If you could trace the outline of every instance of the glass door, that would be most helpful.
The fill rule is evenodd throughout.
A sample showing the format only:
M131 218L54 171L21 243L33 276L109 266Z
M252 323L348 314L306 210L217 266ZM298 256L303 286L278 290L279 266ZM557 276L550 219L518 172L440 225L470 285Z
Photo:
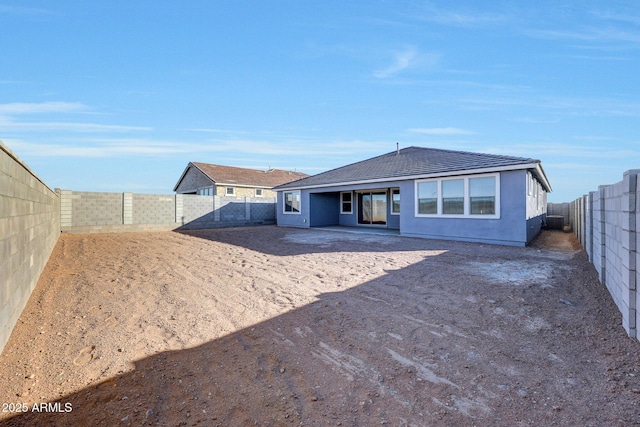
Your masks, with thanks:
M358 192L358 224L363 225L386 225L387 221L387 196L386 192Z

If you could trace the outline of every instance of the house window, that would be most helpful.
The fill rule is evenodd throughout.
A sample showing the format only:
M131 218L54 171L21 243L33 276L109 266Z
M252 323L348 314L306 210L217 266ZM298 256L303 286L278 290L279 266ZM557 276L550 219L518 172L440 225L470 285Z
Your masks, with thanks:
M344 192L342 193L341 194L341 213L344 214L351 214L353 211L352 205L353 207L352 198L352 193L350 192Z
M446 180L442 182L442 214L464 214L464 179L457 179L455 180Z
M433 179L416 181L416 216L437 216L457 218L462 217L493 219L499 218L499 173L451 179Z
M226 187L225 190L225 195L227 196L231 196L235 195L235 188L233 187Z
M469 178L470 214L489 215L495 215L495 177L491 176L492 177L474 178Z
M255 191L255 197L263 197L263 189L261 188L256 188Z
M295 214L300 213L300 191L294 191L292 192L284 192L283 197L284 195L284 213Z
M400 190L398 189L393 189L392 192L392 208L391 213L394 214L399 214L400 212Z
M418 196L418 214L437 214L438 188L438 181L427 181L423 182L420 182L417 184L418 188L417 192Z

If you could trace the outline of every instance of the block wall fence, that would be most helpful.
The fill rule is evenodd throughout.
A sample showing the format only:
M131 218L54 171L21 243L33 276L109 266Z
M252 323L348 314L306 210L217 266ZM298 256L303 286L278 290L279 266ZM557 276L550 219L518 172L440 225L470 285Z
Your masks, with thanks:
M59 196L42 181L0 141L0 353L4 347L42 272L56 243L60 233L60 213Z
M275 198L233 197L187 195L156 195L148 194L81 192L57 189L53 191L36 175L7 147L0 140L0 349L1 353L33 290L55 246L61 232L78 233L160 230L182 230L270 224L276 223Z
M590 260L598 272L600 282L607 287L622 315L622 324L629 336L640 339L638 328L640 324L640 294L637 289L640 279L640 256L637 249L638 240L638 225L640 225L639 195L640 181L640 168L624 172L622 181L611 185L601 185L598 189L571 202L559 203L549 203L548 208L548 215L562 215L588 254Z
M184 230L256 225L276 224L275 199L267 198L243 197L239 198L231 197L192 195L141 194L129 193L81 192L66 190L58 190L60 197L60 226L62 232L75 233L114 232L165 230Z

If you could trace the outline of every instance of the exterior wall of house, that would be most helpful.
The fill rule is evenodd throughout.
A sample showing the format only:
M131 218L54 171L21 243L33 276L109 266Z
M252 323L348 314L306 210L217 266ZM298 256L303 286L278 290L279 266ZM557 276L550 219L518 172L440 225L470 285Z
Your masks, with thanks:
M400 215L391 215L391 198L388 196L387 228L399 228L401 235L413 237L479 242L517 246L525 246L540 230L543 213L535 212L528 218L526 178L528 173L523 170L500 172L500 217L496 219L474 218L420 217L415 216L415 184L414 180L334 187L323 189L315 189L301 190L301 212L297 214L284 213L283 192L278 193L277 218L279 226L308 227L335 224L335 212L338 212L338 226L357 226L357 201L354 193L352 214L340 214L340 191L351 191L400 188ZM319 197L323 193L330 193L332 197ZM316 213L316 202L320 203ZM544 202L547 194L543 192ZM335 209L329 213L330 208Z
M310 213L309 225L314 227L319 226L326 226L339 225L340 199L340 194L332 192L333 193L312 193L309 195L311 204L313 208Z
M408 197L402 197L401 220L402 226L401 235L438 239L477 242L518 246L525 246L527 242L526 223L526 203L525 199L526 191L525 171L508 171L500 173L500 219L462 218L431 218L415 217L413 205L415 188L413 184L403 187L404 192ZM405 208L407 202L412 205Z
M210 187L214 184L206 175L196 168L190 166L184 177L175 191L179 194L196 194L199 188Z
M387 191L387 223L386 228L400 229L400 215L391 214L391 188L399 188L398 182L384 182L373 184L364 184L305 190L301 190L301 212L298 214L284 213L283 192L277 192L277 213L278 225L304 228L311 227L337 225L344 226L358 226L357 219L357 210L356 191L379 190ZM352 191L353 212L344 214L340 213L341 207L340 193L346 191ZM309 209L310 203L313 209Z
M262 196L256 196L256 187L245 187L233 186L217 185L215 195L223 197L254 197L275 198L277 193L272 190L265 188L262 189ZM226 187L234 187L234 196L226 196Z
M537 236L546 222L547 208L547 194L541 183L536 180L530 172L525 175L526 183L526 208L527 230L527 243Z

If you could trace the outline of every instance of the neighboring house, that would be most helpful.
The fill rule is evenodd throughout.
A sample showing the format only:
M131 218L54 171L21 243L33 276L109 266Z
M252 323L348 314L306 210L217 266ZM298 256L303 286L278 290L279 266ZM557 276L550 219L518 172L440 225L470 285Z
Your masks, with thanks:
M277 223L281 226L306 227L335 226L396 228L401 236L406 236L524 246L539 233L546 217L546 197L551 188L540 161L526 158L416 147L409 147L282 185L274 189L277 193Z
M303 173L273 169L265 170L267 171L251 169L194 162L190 162L185 169L173 190L179 194L192 194L222 196L275 198L276 194L271 188L309 176Z

